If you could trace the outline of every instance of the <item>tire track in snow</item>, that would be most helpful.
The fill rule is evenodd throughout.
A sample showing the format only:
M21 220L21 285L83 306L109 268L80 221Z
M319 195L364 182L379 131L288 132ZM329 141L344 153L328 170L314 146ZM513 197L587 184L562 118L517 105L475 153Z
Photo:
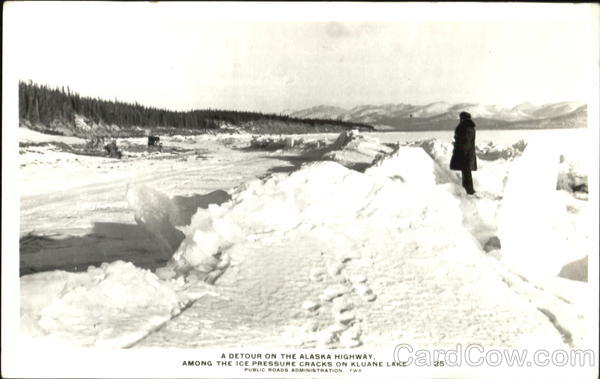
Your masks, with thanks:
M129 343L121 348L128 349L133 348L137 345L141 343L151 335L159 331L166 326L166 325L174 320L187 310L187 309L191 307L196 300L189 302L182 307L179 312L155 327L148 331L145 335L134 341Z
M576 332L569 330L568 325L575 325L580 324L579 320L581 315L572 307L570 302L562 297L548 291L541 287L529 282L526 278L512 272L499 261L492 257L488 257L492 266L510 289L533 304L537 310L546 316L548 320L560 334L564 342L572 348L577 347L577 342L582 339L581 331ZM460 207L463 214L465 228L472 234L475 239L479 240L480 248L485 244L480 240L482 235L495 235L496 229L471 230L471 225L485 225L484 221L481 217L474 202L482 200L490 200L499 201L503 197L485 193L475 197L466 199L462 198L460 202ZM481 254L487 253L481 249ZM573 337L575 332L578 337Z
M491 265L511 290L517 294L525 298L540 312L546 316L548 320L556 329L560 334L564 342L572 348L577 348L579 343L583 341L585 330L585 325L579 325L578 330L570 330L568 325L572 326L580 324L580 316L572 304L559 296L533 284L524 278L512 272L501 263L495 260L495 258L489 258Z

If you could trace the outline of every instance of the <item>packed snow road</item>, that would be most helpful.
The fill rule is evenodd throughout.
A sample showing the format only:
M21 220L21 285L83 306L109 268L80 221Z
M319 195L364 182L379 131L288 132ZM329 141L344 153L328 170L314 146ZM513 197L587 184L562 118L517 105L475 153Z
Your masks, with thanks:
M22 333L34 339L83 346L134 347L225 347L258 346L346 348L396 345L401 342L430 347L472 343L500 347L546 347L585 346L589 329L583 304L591 293L579 267L573 280L558 276L562 267L594 253L585 221L588 204L572 188L583 188L577 165L559 163L560 151L525 150L521 161L522 144L502 150L489 146L480 149L481 165L475 179L478 196L466 197L455 174L447 170L449 143L433 140L394 147L354 133L340 136L326 151L313 144L284 143L288 147L271 152L239 149L251 143L246 137L233 141L207 138L171 140L180 149L178 154L127 158L119 162L96 158L81 158L64 166L52 161L52 152L26 152L21 172L21 187L51 185L56 177L69 178L73 169L83 171L95 184L62 183L64 191L30 190L22 200L21 273L58 269L81 272L48 271L21 277ZM544 171L528 201L540 200L557 207L522 209L520 192L512 190L504 200L504 188L526 188L531 184L522 172L530 167ZM518 242L518 230L538 223L533 235L543 236L547 257ZM52 165L52 175L37 177L39 161ZM531 264L542 259L553 263L532 272ZM507 246L489 244L498 235ZM542 153L551 158L548 163L536 158ZM270 139L259 145L280 144Z

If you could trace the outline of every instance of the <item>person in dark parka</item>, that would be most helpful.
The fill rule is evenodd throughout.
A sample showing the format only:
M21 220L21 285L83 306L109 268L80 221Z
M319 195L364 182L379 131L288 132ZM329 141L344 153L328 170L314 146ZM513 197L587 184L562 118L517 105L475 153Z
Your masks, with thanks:
M459 116L460 118L460 123L455 129L453 154L450 163L450 170L458 170L462 172L462 184L468 194L471 195L475 193L473 186L472 176L471 171L477 171L477 163L475 151L475 124L471 119L471 115L467 112L461 112Z

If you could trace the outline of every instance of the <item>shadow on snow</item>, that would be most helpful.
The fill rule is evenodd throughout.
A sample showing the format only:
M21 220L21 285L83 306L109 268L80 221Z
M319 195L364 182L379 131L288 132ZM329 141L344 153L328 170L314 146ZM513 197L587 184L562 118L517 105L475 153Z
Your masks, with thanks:
M156 237L147 231L142 225L106 222L95 222L90 233L83 236L69 236L51 237L30 233L20 238L20 276L44 271L61 270L72 272L86 271L90 265L98 266L104 262L112 262L118 260L129 261L139 267L152 270L165 265L183 238L179 242L173 251L165 251L161 244L157 243ZM199 208L206 209L209 204L222 204L230 199L230 195L221 189L204 195L196 194L189 196L176 196L171 199L180 211L182 225L190 224L192 217Z

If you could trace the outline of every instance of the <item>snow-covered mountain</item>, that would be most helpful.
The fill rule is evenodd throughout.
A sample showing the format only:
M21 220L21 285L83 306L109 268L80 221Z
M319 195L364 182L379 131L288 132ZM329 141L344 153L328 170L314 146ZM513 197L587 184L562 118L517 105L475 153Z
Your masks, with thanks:
M332 119L370 124L376 126L388 126L401 130L446 129L454 127L452 121L457 120L460 111L466 111L472 114L478 125L487 128L517 127L524 128L585 127L587 108L586 103L575 101L560 102L537 105L526 102L513 107L505 107L472 103L460 103L436 102L424 105L413 105L404 103L377 105L361 105L348 109L332 106L323 105L295 111L284 112L293 117L323 119ZM554 118L560 118L560 123L553 123Z
M326 119L337 119L342 114L346 112L346 110L339 107L321 105L298 111L284 111L283 114L294 114L294 117L303 118Z
M530 115L535 118L540 118L555 117L564 115L575 111L581 107L585 105L580 102L560 102L558 103L552 103L543 105L531 111Z

